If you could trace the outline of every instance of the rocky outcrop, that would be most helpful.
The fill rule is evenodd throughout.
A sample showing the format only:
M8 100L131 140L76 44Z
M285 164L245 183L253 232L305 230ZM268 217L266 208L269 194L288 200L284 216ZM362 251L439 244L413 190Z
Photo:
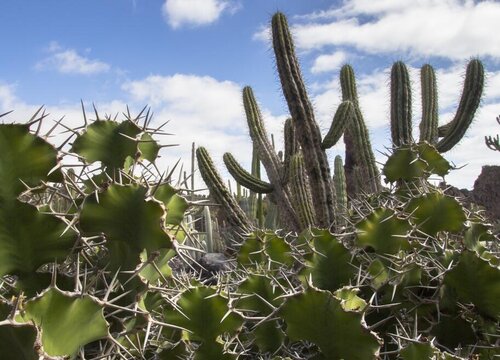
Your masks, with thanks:
M500 220L500 166L487 165L482 167L482 171L475 181L473 190L463 189L459 189L453 186L447 184L441 183L440 187L444 190L446 194L459 198L464 206L468 207L472 203L479 205L485 209L485 215L491 220L496 221Z
M472 192L472 202L482 206L485 208L487 216L491 219L496 220L500 220L500 166L483 166L481 173L474 183L474 188Z

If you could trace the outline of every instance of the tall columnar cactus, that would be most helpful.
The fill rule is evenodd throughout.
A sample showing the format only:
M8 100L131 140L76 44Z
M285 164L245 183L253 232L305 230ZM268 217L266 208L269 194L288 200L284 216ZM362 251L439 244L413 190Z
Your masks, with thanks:
M220 211L224 214L224 218L233 229L235 233L244 234L251 228L251 224L245 213L243 211L239 206L229 191L226 187L213 162L207 151L204 147L199 147L196 151L198 166L202 177L215 201L221 205Z
M420 141L426 141L435 146L438 151L442 153L451 149L463 138L473 119L480 102L484 85L484 69L482 63L477 59L472 59L467 67L463 91L455 117L448 123L438 128L438 101L436 79L432 66L426 64L421 69L422 107L422 119L420 125ZM408 73L403 63L397 62L392 66L391 79L391 130L394 146L398 147L411 142L411 91Z
M304 159L301 152L297 152L291 157L290 170L290 185L295 201L296 209L299 217L301 228L306 228L315 224L315 217L312 198L311 195L311 191L305 170Z
M412 142L412 124L411 119L412 115L411 102L411 87L409 75L406 66L403 62L399 61L392 66L391 77L391 135L394 146L398 147L404 144L408 144Z
M436 79L435 73L433 67L426 63L421 69L420 76L421 76L422 114L422 119L420 125L420 141L426 141L432 144L437 142L438 138L438 103Z
M278 205L281 222L290 229L296 231L300 230L298 217L293 207L289 190L283 181L284 171L284 167L268 138L260 110L251 88L247 86L243 90L243 102L250 134L255 149L257 150L258 156L265 168L272 190L272 195L273 201ZM250 190L258 192L256 188ZM236 178L237 182L240 179Z
M368 133L359 104L354 71L350 65L345 65L341 68L340 75L340 81L343 101L349 101L353 104L354 112L353 116L346 129L344 136L344 140L346 149L345 156L345 173L348 193L353 196L360 192L369 193L375 193L381 191L380 177L380 173L376 164ZM360 175L364 181L359 181Z
M298 140L302 148L306 168L309 179L313 197L315 201L314 205L317 218L317 225L328 228L334 221L335 216L334 209L334 196L331 184L330 170L326 154L321 145L322 141L319 127L315 120L313 108L306 91L297 59L295 55L294 46L286 18L282 13L278 12L272 17L273 46L279 75L284 95L297 130Z
M454 118L447 124L442 127L441 132L442 138L436 145L437 150L442 153L447 151L454 147L464 136L474 117L475 113L479 106L484 85L484 67L479 59L472 59L467 66L463 90L458 108Z

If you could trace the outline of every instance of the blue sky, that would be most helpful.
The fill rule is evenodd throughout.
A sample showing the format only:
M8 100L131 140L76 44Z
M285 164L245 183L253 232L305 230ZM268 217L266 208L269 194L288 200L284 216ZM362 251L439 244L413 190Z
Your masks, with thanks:
M445 156L459 166L468 165L446 177L449 182L460 187L471 187L483 164L500 164L500 155L486 148L483 137L500 132L494 118L500 114L500 43L497 38L500 3L492 1L450 0L352 0L334 1L314 0L88 0L84 1L22 0L0 2L0 39L3 49L0 59L0 112L15 110L6 120L23 122L38 106L45 104L53 121L64 115L67 125L81 124L80 98L89 106L94 102L103 113L123 112L127 103L135 110L151 105L157 124L170 119L167 130L177 135L162 139L162 143L179 143L180 147L163 149L160 165L165 168L180 157L188 164L191 141L210 149L223 174L222 153L230 150L244 164L249 164L251 147L241 102L241 88L251 84L260 103L269 131L275 134L279 149L283 122L287 115L287 109L282 97L268 37L270 16L278 9L288 15L305 77L321 128L325 133L339 100L338 70L343 63L352 63L357 75L362 109L371 132L373 148L382 152L389 146L389 103L388 72L393 61L404 60L410 68L414 86L414 126L416 135L420 116L418 68L428 62L435 66L438 76L441 123L451 120L461 92L461 84L467 60L474 56L482 58L487 72L487 84L481 109L466 138ZM332 162L335 154L344 152L341 144L330 150ZM377 157L381 162L385 158L377 153Z

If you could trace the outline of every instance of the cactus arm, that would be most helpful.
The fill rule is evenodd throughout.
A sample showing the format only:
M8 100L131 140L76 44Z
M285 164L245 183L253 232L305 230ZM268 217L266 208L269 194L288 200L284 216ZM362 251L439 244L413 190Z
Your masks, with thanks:
M248 86L243 89L243 102L251 138L254 145L270 179L278 178L281 176L282 166L280 161L273 147L268 138L261 113L251 87Z
M399 61L392 66L391 73L391 134L393 146L398 147L412 142L412 120L411 97L411 86L408 71L406 66L403 62Z
M422 111L422 119L419 126L420 132L419 142L426 141L431 144L435 144L438 139L438 96L436 80L434 69L431 65L427 64L422 66L420 74L421 80Z
M320 130L315 120L312 106L307 95L295 53L292 38L288 26L286 18L282 13L278 12L272 18L273 45L277 67L285 98L288 104L289 110L297 129L298 139L302 149L306 168L311 187L315 205L315 210L319 226L327 227L334 222L334 196L331 185L330 171L326 155L321 146L321 137Z
M204 147L199 147L196 151L196 155L200 172L203 179L215 201L221 205L221 211L223 212L225 220L234 228L235 232L242 234L246 232L251 228L251 224L245 213L239 206L230 192L226 187L211 158L207 151Z
M476 111L479 106L484 85L484 68L480 60L474 59L469 62L467 67L463 90L459 105L454 119L449 123L444 126L447 131L443 138L437 143L436 147L439 152L445 152L449 150L459 142L463 138L473 119Z
M344 141L346 146L345 159L345 171L348 194L355 196L358 192L375 193L381 190L380 178L380 174L376 164L367 129L359 105L354 72L350 65L344 65L341 70L340 75L340 79L343 101L350 100L354 107L354 114L344 133ZM360 171L363 175L364 180L361 187L355 186L360 182L355 178Z
M256 193L269 193L273 191L274 187L270 184L257 178L245 170L230 153L225 153L223 156L223 160L229 172L239 184L246 187L250 190Z
M335 145L343 134L346 128L350 122L354 114L354 106L351 101L343 101L339 106L335 114L330 128L327 134L324 138L322 144L322 149L328 149Z
M290 170L290 183L295 199L294 203L300 220L301 228L304 229L310 226L314 225L315 220L314 209L312 202L311 192L309 186L304 166L304 159L300 151L298 152L291 157Z

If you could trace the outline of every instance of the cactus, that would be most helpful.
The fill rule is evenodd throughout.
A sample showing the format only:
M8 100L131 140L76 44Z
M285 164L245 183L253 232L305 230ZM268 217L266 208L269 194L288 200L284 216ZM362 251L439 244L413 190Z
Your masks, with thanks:
M499 135L496 135L496 137L489 136L485 136L485 142L489 149L496 151L500 151L500 139ZM496 120L499 125L500 123L500 116L497 116Z
M356 86L354 71L350 65L345 65L341 68L340 75L340 79L343 101L349 101L353 104L354 110L354 114L351 121L347 127L344 136L344 140L346 149L345 154L345 172L348 194L352 197L359 193L376 193L381 190L380 175L378 168L376 164L367 129L360 109ZM359 178L363 179L363 182L359 183Z
M315 219L314 209L312 203L311 191L309 187L307 176L305 171L304 160L300 151L291 157L290 172L290 186L293 193L297 211L300 221L301 228L304 229L314 225Z
M405 64L399 61L392 66L391 75L391 132L393 145L399 147L404 144L408 144L412 142L411 101L411 86L408 71Z
M330 170L326 154L321 145L322 141L319 127L316 123L312 106L308 97L294 50L294 46L286 18L283 14L278 12L272 18L273 45L278 72L282 86L283 92L295 125L297 129L298 141L302 148L305 165L311 188L316 216L316 224L322 227L329 227L335 220L334 208L334 196L331 184Z
M340 155L337 155L334 160L334 176L333 181L336 197L336 199L337 225L342 226L346 225L347 205L348 200L347 195L346 182L344 168L342 159Z
M425 141L431 144L437 143L438 137L438 101L436 79L433 67L426 63L421 69L421 80L422 112L422 119L420 125L420 142Z
M477 59L472 59L467 66L463 91L455 117L447 124L438 127L438 108L436 78L432 66L426 64L421 69L422 107L422 119L420 125L420 141L426 141L435 146L439 152L444 153L454 147L464 136L473 119L480 102L484 84L484 69L482 63ZM394 147L412 143L411 134L411 91L408 73L403 63L397 62L392 66L391 77L391 131Z
M196 153L199 170L205 183L206 183L209 188L211 194L216 202L221 205L221 211L224 215L224 218L230 226L232 231L236 234L244 234L251 228L251 224L245 213L240 207L229 191L226 187L213 162L207 151L204 147L198 147Z

